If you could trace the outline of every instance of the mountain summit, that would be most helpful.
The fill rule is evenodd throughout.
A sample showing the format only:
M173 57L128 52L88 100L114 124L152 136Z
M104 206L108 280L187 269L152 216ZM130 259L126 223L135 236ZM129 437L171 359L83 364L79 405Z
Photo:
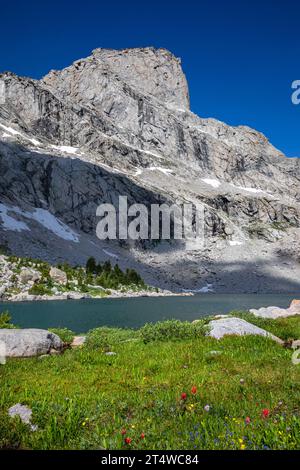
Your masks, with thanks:
M179 60L165 49L137 48L124 50L96 49L89 58L79 60L61 71L51 71L41 80L20 77L10 72L0 74L0 244L17 255L42 258L53 263L65 260L75 264L83 264L91 254L101 261L109 258L123 265L139 269L146 281L162 287L200 291L235 292L295 292L300 290L300 159L287 158L260 133L245 126L232 127L213 119L202 119L190 111L188 86ZM115 241L104 242L96 238L96 207L102 203L116 203L119 195L127 195L129 204L142 203L182 202L201 203L205 206L206 243L203 248L186 251L180 243L126 244Z

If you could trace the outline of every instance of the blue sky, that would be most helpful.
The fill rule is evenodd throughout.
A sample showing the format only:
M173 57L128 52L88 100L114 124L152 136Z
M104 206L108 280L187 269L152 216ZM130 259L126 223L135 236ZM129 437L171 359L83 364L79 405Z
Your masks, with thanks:
M106 1L86 0L82 1L32 0L21 2L2 0L0 14L1 39L0 44L0 71L10 70L18 74L39 78L52 69L63 68L75 60L87 56L95 47L120 48L146 46L165 47L182 58L182 64L189 82L192 110L203 117L214 117L233 125L245 124L262 131L273 144L290 156L300 156L300 107L291 103L291 83L295 80L300 80L299 58L300 54L300 2L293 0L221 0L186 1L153 0L149 2L135 1Z

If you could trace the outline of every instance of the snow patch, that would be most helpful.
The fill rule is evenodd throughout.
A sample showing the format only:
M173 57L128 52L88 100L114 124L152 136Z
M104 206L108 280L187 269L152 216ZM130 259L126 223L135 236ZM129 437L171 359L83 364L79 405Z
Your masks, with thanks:
M10 127L8 127L2 124L0 124L0 128L1 127L7 132L8 132L13 135L18 135L22 136L22 134L14 129Z
M114 258L118 258L118 255L115 254L107 250L103 249L102 251L109 256Z
M31 212L23 210L15 206L9 207L3 204L0 204L0 216L5 229L10 230L19 231L26 230L30 230L26 223L17 220L7 214L8 211L13 213L18 214L28 219L34 220L42 225L47 229L52 232L60 238L74 242L79 242L79 236L71 229L65 224L58 219L48 211L44 209L38 208Z
M153 152L141 149L136 148L136 150L137 150L146 154L151 155L149 156L154 156L156 158L160 159L164 158L160 155Z
M153 171L159 171L167 175L168 175L173 172L172 171L172 170L161 167L152 166L152 167L145 168L148 170Z
M245 187L236 186L236 188L249 192L256 193L264 193L266 192L259 189L255 188Z
M51 145L51 147L52 149L61 151L67 153L71 154L75 154L77 153L79 149L78 147L66 146L61 146Z
M24 136L23 137L29 140L33 145L38 146L42 144L37 140L33 138L28 138Z
M265 194L271 197L273 196L269 193L263 190L256 188L249 187L237 186L233 184L230 183L230 187L231 186L235 188L243 191L250 192L256 194Z
M45 209L37 208L32 214L27 211L25 217L31 218L39 223L49 230L56 234L59 237L63 239L68 240L75 242L79 242L79 238L77 234L65 224L56 218L55 216Z
M229 240L229 245L232 246L239 246L244 244L244 242L243 241L235 240L231 240L230 242Z
M137 169L135 175L135 176L139 176L140 175L145 171L159 171L163 173L168 176L171 174L172 174L172 170L165 168L161 167L151 166L152 167L148 167L141 169Z
M215 179L205 178L201 180L208 185L212 186L214 188L218 188L221 184L221 182Z
M184 292L203 293L205 293L214 292L213 285L214 284L207 284L201 288L197 289L183 289Z
M20 132L10 127L8 127L2 124L0 124L0 127L6 131L7 132L3 134L3 137L10 137L11 135L15 136L19 136L26 140L30 141L32 144L36 146L41 145L41 143L37 140L33 138L30 138L26 136ZM6 133L8 132L9 134Z
M13 211L13 208L11 209L5 205L4 204L0 204L0 217L2 221L2 227L4 230L8 230L20 232L24 230L30 231L30 230L26 223L17 220L11 216L6 213L9 211Z

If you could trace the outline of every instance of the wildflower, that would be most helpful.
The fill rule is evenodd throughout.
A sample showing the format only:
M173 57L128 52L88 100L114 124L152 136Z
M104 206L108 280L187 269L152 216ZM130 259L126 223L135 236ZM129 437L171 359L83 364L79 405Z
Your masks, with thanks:
M128 445L130 445L132 441L132 439L128 437L126 438L125 439L125 443Z
M184 391L181 395L181 399L184 400L188 399L187 398L187 395Z
M249 416L248 415L245 419L245 423L248 424L250 424L251 420Z
M193 404L189 404L187 407L187 408L189 411L193 411L193 410L195 407L195 405Z
M127 431L125 430L127 429L122 429L121 432L122 435L125 435Z
M210 404L209 406L208 404L204 406L204 410L207 412L211 411L210 410Z
M140 438L143 439L145 438L145 434L143 433L141 433Z
M240 449L241 450L245 450L245 446L246 448L245 444L241 444Z
M265 409L262 410L262 414L264 418L267 418L269 416L270 412L270 410L265 408Z
M197 392L197 390L196 386L194 386L191 388L191 392L194 396Z

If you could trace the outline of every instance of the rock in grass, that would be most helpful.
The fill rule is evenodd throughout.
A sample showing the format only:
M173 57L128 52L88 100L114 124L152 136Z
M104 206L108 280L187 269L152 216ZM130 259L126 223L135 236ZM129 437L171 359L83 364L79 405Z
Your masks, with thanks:
M106 354L104 355L110 356L114 356L118 353L110 351L109 351L104 353Z
M217 350L213 350L208 352L208 356L213 357L220 356L222 353L222 351Z
M249 312L258 317L265 318L274 319L282 317L287 317L296 315L300 315L300 300L298 300L294 299L291 303L289 307L287 309L281 308L275 306L263 307L259 309L251 309Z
M73 340L71 344L71 347L74 348L78 347L82 347L86 341L86 336L74 336Z
M67 276L65 272L55 267L51 267L49 274L51 278L54 281L60 284L64 284L63 285L67 283Z
M32 431L36 431L38 429L36 425L31 425L32 410L28 407L19 403L18 403L10 408L9 408L8 412L9 416L13 418L16 417L20 417L21 421L25 424L29 425Z
M294 349L300 349L300 340L294 340L291 345L291 348Z
M263 329L256 326L242 319L234 317L229 317L220 319L216 320L213 320L209 322L210 331L209 331L208 335L217 339L222 338L227 335L236 335L240 336L247 335L257 335L261 336L268 337L281 344L283 344L282 340Z
M0 339L5 345L5 353L6 357L29 357L38 356L50 353L51 350L60 351L63 349L63 343L57 335L46 330L38 329L0 329Z
M22 267L20 273L20 281L25 284L26 283L30 281L35 282L39 281L40 280L42 276L40 272L39 271L24 267Z

